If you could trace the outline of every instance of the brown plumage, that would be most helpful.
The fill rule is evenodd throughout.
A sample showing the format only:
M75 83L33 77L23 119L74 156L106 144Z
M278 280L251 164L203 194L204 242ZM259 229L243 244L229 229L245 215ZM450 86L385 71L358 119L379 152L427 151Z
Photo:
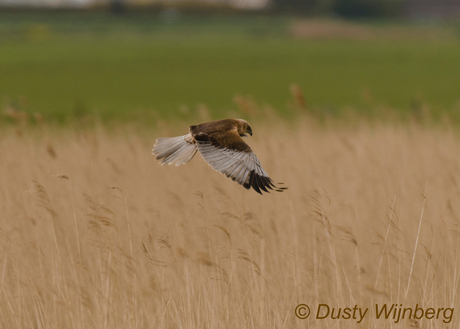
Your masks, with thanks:
M176 166L189 162L198 150L206 162L217 171L229 177L234 181L248 189L252 188L257 192L262 194L261 190L266 192L270 189L280 192L288 188L282 187L276 187L261 166L256 156L248 145L243 141L242 137L246 137L246 133L252 135L252 130L249 124L245 120L239 119L226 119L190 126L188 135L168 138L158 138L152 150L152 154L160 161L161 165L168 164L170 165L175 163Z

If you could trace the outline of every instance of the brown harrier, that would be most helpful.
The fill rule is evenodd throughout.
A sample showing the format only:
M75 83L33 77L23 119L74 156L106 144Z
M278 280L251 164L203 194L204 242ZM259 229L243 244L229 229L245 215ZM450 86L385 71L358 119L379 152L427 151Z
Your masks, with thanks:
M285 187L277 188L261 166L258 159L249 146L245 143L241 137L246 137L246 132L252 136L252 130L249 124L245 120L239 119L226 119L190 126L188 135L168 138L158 138L152 150L152 154L155 155L157 160L161 160L161 165L175 163L176 166L189 162L198 150L205 161L217 171L229 177L234 181L248 189L252 188L257 192L261 194L261 190L268 192L267 188L280 192L286 189Z

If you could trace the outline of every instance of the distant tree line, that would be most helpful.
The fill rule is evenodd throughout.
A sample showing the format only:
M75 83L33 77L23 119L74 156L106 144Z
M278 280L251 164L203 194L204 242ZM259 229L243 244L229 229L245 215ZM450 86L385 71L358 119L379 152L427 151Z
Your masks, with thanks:
M397 16L401 11L404 0L272 0L271 5L271 9L278 12L304 14L310 15L323 14L335 14L346 17L353 17L357 18L362 17L386 17Z
M303 15L316 15L333 14L345 17L355 18L364 17L392 17L397 16L402 12L403 6L409 0L269 0L267 10L276 13L294 14ZM129 0L109 0L111 11L115 13L123 13L129 8ZM188 3L188 9L193 9L193 1L186 1L181 4ZM151 2L164 6L168 1L163 2ZM196 8L207 9L203 6L197 6ZM231 3L232 0L221 3ZM220 7L212 6L214 10ZM180 6L180 1L176 6ZM196 4L201 2L196 1Z

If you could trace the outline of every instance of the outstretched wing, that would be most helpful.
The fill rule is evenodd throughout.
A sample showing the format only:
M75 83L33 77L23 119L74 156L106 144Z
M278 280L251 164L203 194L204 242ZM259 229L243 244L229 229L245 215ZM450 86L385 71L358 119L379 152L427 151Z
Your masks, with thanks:
M198 134L194 136L200 153L204 160L217 171L225 175L234 181L248 189L252 188L262 195L261 191L269 192L266 188L281 192L286 188L277 188L262 167L258 159L251 149L243 140L239 135L236 130L229 130L223 133L205 134Z

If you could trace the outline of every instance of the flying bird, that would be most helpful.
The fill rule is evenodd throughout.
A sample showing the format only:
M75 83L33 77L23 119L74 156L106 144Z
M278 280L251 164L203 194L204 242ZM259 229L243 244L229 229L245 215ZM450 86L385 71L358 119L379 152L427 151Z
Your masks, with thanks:
M198 150L205 161L214 169L230 178L247 189L253 188L257 192L262 194L261 190L268 193L268 189L282 192L287 187L277 187L261 166L260 162L249 146L243 141L242 137L247 137L246 133L252 136L252 130L247 121L240 119L224 119L190 126L188 134L182 136L166 138L158 138L152 150L152 154L159 160L161 165L168 164L182 165L190 161Z

